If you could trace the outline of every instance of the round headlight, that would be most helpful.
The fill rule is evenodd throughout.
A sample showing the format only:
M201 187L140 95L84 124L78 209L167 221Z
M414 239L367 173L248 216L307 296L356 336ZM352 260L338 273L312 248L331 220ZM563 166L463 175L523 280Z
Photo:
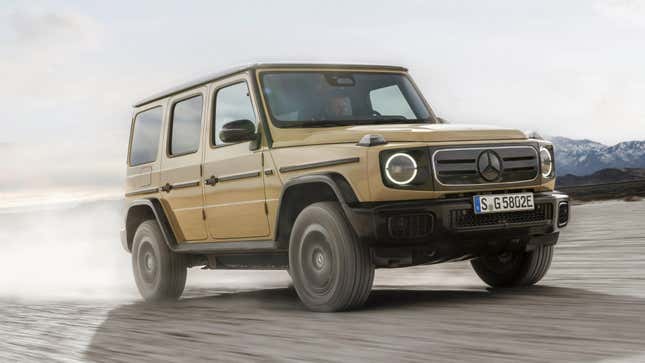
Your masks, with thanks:
M385 164L385 173L388 179L392 182L399 185L404 185L409 183L414 180L417 175L417 164L413 157L405 153L396 153L388 158Z
M544 147L540 148L541 171L543 177L550 177L552 173L553 169L553 158L550 151Z

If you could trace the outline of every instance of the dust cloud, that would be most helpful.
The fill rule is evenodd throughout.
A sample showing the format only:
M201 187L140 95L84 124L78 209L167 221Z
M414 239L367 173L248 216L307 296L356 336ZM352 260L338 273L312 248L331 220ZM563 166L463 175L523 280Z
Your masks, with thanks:
M104 200L84 203L66 203L44 207L18 210L0 210L0 240L2 244L2 251L0 255L0 295L4 297L29 298L121 298L135 296L136 290L131 282L129 261L128 256L120 247L118 237L122 202L117 200Z
M0 297L33 300L48 300L93 299L127 301L140 299L132 276L130 256L121 246L119 236L122 219L123 200L96 200L23 208L0 209L0 241L2 248L0 255ZM290 279L285 271L203 271L198 268L189 269L187 290L200 286L223 290L283 287L288 286Z

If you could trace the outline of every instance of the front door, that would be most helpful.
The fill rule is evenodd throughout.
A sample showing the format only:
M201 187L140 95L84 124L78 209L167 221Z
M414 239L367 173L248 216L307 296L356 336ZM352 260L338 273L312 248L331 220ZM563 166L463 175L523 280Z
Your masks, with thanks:
M208 236L202 210L203 206L203 199L201 181L201 168L202 150L201 143L202 123L206 92L206 88L189 91L173 97L170 101L167 132L165 136L166 145L162 160L161 181L161 200L167 210L172 225L179 242L205 240Z
M206 150L204 160L204 206L208 231L210 238L218 240L244 239L265 237L269 235L269 226L265 202L264 177L262 170L263 156L261 150L250 150L251 142L228 144L222 142L219 137L219 132L224 124L232 121L245 119L253 121L257 125L256 113L247 83L245 74L217 84L212 94L214 100L210 128L210 148Z

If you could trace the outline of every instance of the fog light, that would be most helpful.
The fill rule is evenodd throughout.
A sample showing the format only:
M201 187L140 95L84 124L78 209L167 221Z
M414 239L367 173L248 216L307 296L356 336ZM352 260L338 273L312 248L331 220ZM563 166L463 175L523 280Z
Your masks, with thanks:
M567 202L563 202L559 204L558 211L558 227L563 227L567 225L568 224L569 216L569 203Z
M426 214L417 214L413 215L395 215L387 218L388 232L391 238L396 239L408 239L419 238L427 236L432 232L433 224L433 219L432 215Z

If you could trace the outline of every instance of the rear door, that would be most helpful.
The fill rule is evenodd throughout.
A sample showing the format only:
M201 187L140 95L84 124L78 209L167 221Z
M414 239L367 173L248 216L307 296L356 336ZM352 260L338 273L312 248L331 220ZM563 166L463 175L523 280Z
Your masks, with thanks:
M247 75L241 74L216 83L211 92L213 100L209 126L209 147L204 154L204 179L212 178L216 183L204 183L204 205L208 230L211 239L222 240L260 239L269 235L269 227L265 202L264 176L262 172L263 156L261 149L252 150L252 142L244 142L232 144L223 143L219 137L219 130L228 122L244 119L253 121L257 125L257 112L252 96L249 91Z
M132 123L126 180L126 196L137 198L156 193L158 190L160 171L159 152L161 144L163 123L164 108L165 102L159 101L143 107L137 111Z
M202 176L201 169L202 151L203 147L201 142L204 122L203 123L207 95L206 86L173 96L169 101L168 114L168 125L165 136L165 150L162 161L161 182L161 198L165 208L170 211L170 218L179 242L204 240L208 238L203 212L203 199L201 183Z

